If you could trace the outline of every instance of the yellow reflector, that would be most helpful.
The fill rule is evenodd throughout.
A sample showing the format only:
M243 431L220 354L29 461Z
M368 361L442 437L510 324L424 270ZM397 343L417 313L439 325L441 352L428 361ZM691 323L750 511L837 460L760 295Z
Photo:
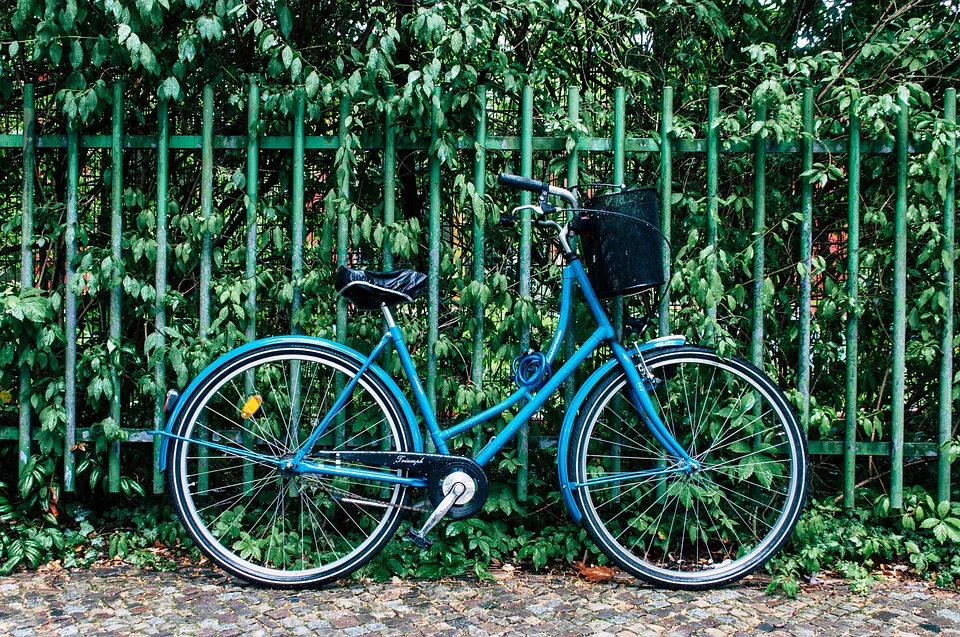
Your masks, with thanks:
M241 417L244 419L248 419L254 415L259 409L262 403L261 395L254 395L245 402L241 411Z

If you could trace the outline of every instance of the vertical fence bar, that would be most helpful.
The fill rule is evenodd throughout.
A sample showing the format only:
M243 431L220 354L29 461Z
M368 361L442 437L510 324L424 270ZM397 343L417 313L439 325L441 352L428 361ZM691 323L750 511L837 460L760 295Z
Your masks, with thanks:
M120 271L122 260L123 196L123 87L118 81L113 88L112 137L111 154L111 258L115 274ZM121 423L119 353L121 334L121 321L122 283L120 277L113 274L114 283L110 291L109 341L112 349L109 353L113 393L111 399L111 418L119 429ZM115 493L119 491L120 483L120 439L112 443L109 460L108 475L109 491Z
M568 108L567 113L568 119L573 128L571 134L573 139L568 142L569 151L567 161L567 188L578 185L579 165L579 132L576 127L580 122L580 98L579 87L571 86L568 90ZM576 312L571 310L571 315L568 319L568 332L565 338L565 354L567 361L573 356L577 348L576 333ZM575 375L571 375L564 383L564 404L568 406L572 403L575 395ZM569 214L568 221L573 215ZM579 193L582 197L585 193Z
M213 107L214 92L212 85L205 85L203 90L202 107L202 154L201 177L201 201L202 241L200 258L199 303L199 335L202 340L207 339L210 327L210 293L212 274L212 237L210 231L210 220L212 215L213 201ZM201 476L205 472L201 468Z
M79 122L75 120L68 121L66 202L65 211L66 220L65 233L65 312L64 327L66 343L65 358L65 395L66 427L64 443L64 475L73 478L75 461L73 449L76 443L76 371L77 349L77 296L73 286L76 273L74 263L77 253L78 199L79 165Z
M860 221L859 217L861 134L857 99L852 99L850 107L848 174L848 255L847 292L848 298L846 324L845 406L844 475L844 508L852 508L855 503L855 478L858 399L858 343L859 287L859 251Z
M396 130L394 104L390 103L385 109L384 118L384 148L383 165L384 183L383 222L386 230L383 240L383 270L388 271L394 270L394 262L390 234L392 226L395 222L396 170ZM381 447L384 451L389 449L391 441L388 423L384 422L381 427ZM383 354L382 359L387 362L391 360L389 347ZM392 86L387 90L390 98L395 97L395 90Z
M158 140L157 163L156 220L156 241L157 247L155 281L155 331L157 336L154 367L155 398L154 411L154 430L162 430L165 424L163 410L166 369L165 362L165 336L166 322L165 303L167 271L167 206L169 139L168 104L166 98L161 98L158 104ZM154 493L162 493L164 488L164 478L160 469L161 435L154 435L154 464L153 487Z
M619 186L625 184L625 89L617 86L614 90L614 119L612 145L613 149L613 183ZM612 316L616 337L619 341L622 337L624 316L624 300L622 296L617 296L613 303Z
M662 101L660 141L661 185L660 201L661 211L661 230L666 238L671 236L672 216L672 150L671 137L673 126L674 87L666 86L663 93ZM659 335L664 336L670 334L670 319L669 315L671 263L669 250L664 250L663 257L663 264L666 281L663 286L659 311Z
M394 270L394 262L390 235L392 226L395 222L396 170L396 130L394 104L390 102L385 109L384 116L384 145L383 168L384 184L383 199L383 222L386 230L383 237L383 270L388 271ZM391 437L388 423L384 422L381 426L381 450L389 450L391 443ZM385 363L392 360L389 347L383 352L382 359ZM395 90L391 85L387 90L390 98L395 96Z
M212 237L210 228L213 211L213 159L214 91L212 85L205 85L202 94L202 122L200 212L202 229L201 240L199 291L199 336L202 341L208 340L211 322L212 245ZM202 491L208 488L208 448L202 445L197 448L198 464L197 488ZM208 428L204 426L198 429L198 437L205 440L208 436ZM206 422L205 413L201 418L201 422Z
M473 206L473 280L480 286L485 285L485 226L486 214L484 201L486 181L486 163L487 87L482 85L477 88L477 120L475 142L474 173L474 187L477 199ZM483 301L478 296L474 301L473 313L474 321L471 360L471 380L478 391L483 391L485 314ZM476 432L473 449L474 455L481 449L483 438L483 428L479 427Z
M952 431L952 419L954 304L955 263L954 259L955 239L955 168L956 139L952 136L947 144L946 159L948 166L948 174L944 199L944 223L943 262L945 295L944 322L941 344L942 354L940 372L939 421L938 498L941 502L950 500L951 492L951 474L949 457L945 444L950 440ZM956 124L956 89L948 88L945 93L944 104L944 118L948 123Z
M23 178L22 201L21 246L21 291L34 287L33 226L35 163L35 115L34 88L32 84L25 84L24 89L23 128ZM19 429L18 470L22 471L29 459L31 451L31 403L30 398L31 376L31 366L24 362L19 368L19 388L18 395L19 417Z
M291 236L292 247L291 268L291 279L293 294L291 306L291 330L293 334L302 334L300 313L302 308L303 251L304 237L304 226L305 130L305 95L297 90L294 105L291 210L292 225ZM295 402L291 397L291 403ZM295 393L292 389L291 394Z
M717 276L718 251L718 191L719 157L719 87L710 87L708 93L708 108L706 138L707 142L706 173L706 190L707 240L711 250L711 255L709 260L711 276ZM715 336L717 316L717 306L718 300L716 295L710 295L707 305L708 324L705 336L708 342L712 342Z
M336 240L337 266L348 266L349 220L347 215L349 206L350 186L350 174L346 178L340 184L341 200L336 207L337 217L337 231ZM338 144L340 152L346 152L348 131L347 120L350 110L350 101L346 98L342 98L340 105L338 131ZM337 342L347 343L346 324L347 320L346 301L342 296L338 296L336 332Z
M348 152L348 119L351 107L351 101L345 96L341 101L340 106L338 128L338 137L339 153L343 153L342 160L346 167L347 173L342 180L338 180L340 187L341 200L336 204L337 216L337 235L336 242L337 262L338 266L347 266L349 241L350 181L352 177L350 173L350 165L345 154ZM337 303L336 334L337 342L347 344L347 312L346 301L343 296L338 296ZM335 428L335 441L338 446L345 441L345 435L342 416L338 415ZM335 379L336 394L340 395L344 389L345 383L343 374L336 374Z
M440 232L441 200L441 163L437 146L439 139L440 91L438 86L434 92L431 111L431 142L429 154L429 198L428 275L429 279L428 300L427 377L427 396L432 410L436 413L437 405L436 387L437 383L438 363L435 347L439 337L439 288L441 251ZM433 440L428 436L428 450L433 451Z
M291 305L291 334L302 334L302 290L303 268L304 224L305 135L305 93L297 89L295 96L293 130L292 179L291 208L292 223L291 236L292 251L291 264L291 279L293 295ZM290 361L290 412L288 420L287 445L298 439L301 396L300 361ZM342 419L338 419L336 429L337 435L343 435Z
M810 414L811 342L811 321L812 317L811 298L812 241L813 229L813 185L810 178L805 177L801 179L801 215L800 259L803 266L801 281L800 308L800 335L798 387L801 401L800 417L802 430L807 434L809 428ZM803 126L802 151L802 169L804 173L813 169L814 101L813 88L807 87L803 92L802 114Z
M612 144L613 148L613 183L619 186L625 184L625 89L617 86L614 90L614 119ZM624 316L624 300L622 296L618 296L614 299L612 317L616 340L621 340L623 336ZM618 473L621 468L621 438L619 434L614 434L610 444L611 466L611 472ZM619 394L615 400L614 407L615 413L620 414L623 407L623 402ZM619 484L613 484L611 491L611 497L618 498L620 493Z
M530 179L533 175L533 150L532 146L533 130L533 87L525 86L522 93L521 136L521 175ZM519 294L521 298L528 299L531 291L531 248L532 234L530 209L524 209L521 213L521 234L519 260ZM520 430L518 436L518 449L517 498L521 501L526 501L528 489L529 424L525 424ZM522 326L521 339L521 351L525 351L529 348L531 335L529 323ZM522 204L526 205L532 202L531 192L523 192L521 199Z
M385 272L394 269L394 263L390 230L395 221L396 171L396 130L394 105L390 104L385 110L384 155L383 161L384 181L384 191L383 216L384 224L387 230L384 234L383 251L383 265ZM394 94L392 88L390 92L391 98Z
M257 257L257 220L259 165L259 87L254 76L250 76L248 92L247 133L246 207L246 248L244 277L247 288L245 307L246 320L245 336L248 341L256 340L256 303L257 283L256 279ZM252 377L251 387L245 391L249 394L252 390Z
M762 370L763 360L763 340L764 336L762 291L764 279L765 221L765 194L766 140L758 130L754 137L754 228L753 280L752 291L752 317L751 362ZM766 119L766 105L757 103L755 107L755 120L763 123Z
M259 164L259 88L255 76L251 75L249 79L247 112L246 187L246 247L244 277L246 292L244 311L246 316L245 337L249 343L256 339L256 312L257 280L256 276L257 260L256 255L258 227L257 223ZM243 468L245 490L249 491L252 487L255 476L254 465L246 461ZM255 389L253 371L244 374L244 389L245 397L253 396ZM251 449L254 441L252 433L244 431L243 436L246 447Z
M893 509L902 509L904 432L906 310L906 233L909 107L906 99L900 98L896 134L897 177L894 234L894 308L892 394L892 424L890 502Z

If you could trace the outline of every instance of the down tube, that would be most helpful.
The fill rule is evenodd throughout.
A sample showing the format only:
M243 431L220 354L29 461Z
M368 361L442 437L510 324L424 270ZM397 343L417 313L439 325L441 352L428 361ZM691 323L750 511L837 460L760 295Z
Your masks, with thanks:
M480 451L475 460L482 466L486 465L492 458L542 406L569 376L574 373L577 367L597 349L608 336L608 330L604 327L600 327L592 334L578 351L557 371L537 394L524 406L504 429Z

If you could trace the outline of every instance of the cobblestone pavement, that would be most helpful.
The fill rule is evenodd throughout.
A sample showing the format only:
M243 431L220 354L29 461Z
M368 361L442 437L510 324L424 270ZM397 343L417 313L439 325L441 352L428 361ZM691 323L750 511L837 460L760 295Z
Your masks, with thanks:
M34 635L266 635L282 634L403 635L612 635L768 635L865 634L960 635L960 595L937 590L919 583L881 583L867 596L853 595L843 583L804 588L797 601L765 595L761 582L749 582L724 590L682 594L652 589L624 579L604 584L588 584L571 574L537 575L497 572L497 583L465 580L357 583L320 590L289 592L254 588L207 568L187 568L174 573L155 573L121 567L27 573L0 578L0 634L18 637Z

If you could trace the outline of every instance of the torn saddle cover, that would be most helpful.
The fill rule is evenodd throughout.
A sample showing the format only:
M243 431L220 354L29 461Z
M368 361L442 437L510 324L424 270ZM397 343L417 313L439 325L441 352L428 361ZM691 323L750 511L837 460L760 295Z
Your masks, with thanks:
M355 270L340 265L335 282L335 288L339 294L353 303L360 310L378 310L382 304L389 306L412 301L422 295L426 289L427 275L413 270L398 270L386 272Z

